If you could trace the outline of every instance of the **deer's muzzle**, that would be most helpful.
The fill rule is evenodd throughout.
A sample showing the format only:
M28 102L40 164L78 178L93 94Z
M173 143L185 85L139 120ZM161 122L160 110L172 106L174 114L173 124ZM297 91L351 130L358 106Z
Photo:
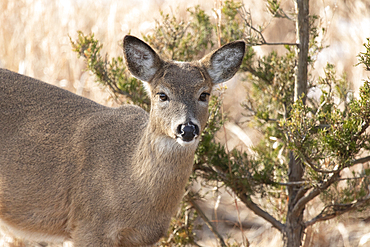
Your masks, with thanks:
M189 142L198 137L199 135L199 127L195 124L191 122L187 122L189 123L179 125L177 128L177 137L180 138L181 138L181 140L185 142Z

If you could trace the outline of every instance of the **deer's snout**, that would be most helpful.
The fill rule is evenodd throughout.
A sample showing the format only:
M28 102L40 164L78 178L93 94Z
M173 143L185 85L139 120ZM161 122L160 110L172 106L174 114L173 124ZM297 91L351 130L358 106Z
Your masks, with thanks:
M199 127L191 121L185 124L180 124L177 128L177 136L179 139L180 137L182 141L187 142L191 142L191 141L199 136Z

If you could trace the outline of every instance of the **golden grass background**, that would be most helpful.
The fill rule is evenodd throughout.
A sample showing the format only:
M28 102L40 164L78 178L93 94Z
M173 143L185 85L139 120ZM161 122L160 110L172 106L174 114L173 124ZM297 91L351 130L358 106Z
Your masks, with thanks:
M104 44L103 52L107 52L110 56L120 56L122 51L120 44L124 35L130 33L139 37L153 30L156 19L160 19L159 11L166 13L176 13L179 17L186 18L186 8L200 4L210 15L215 5L215 0L182 0L176 1L164 0L17 0L0 0L0 66L50 83L62 87L106 105L114 105L105 89L94 83L94 79L88 72L84 71L85 65L70 48L69 36L76 39L78 29L87 34L91 32ZM357 62L357 54L364 49L362 45L370 34L370 0L310 0L311 12L320 15L322 24L328 31L321 39L324 45L331 45L318 56L313 74L314 79L323 74L322 68L329 62L334 63L339 73L346 72L355 92L370 73L364 71L361 66L353 67ZM308 229L306 246L370 246L370 226L369 222L370 213L347 214L341 218L318 224ZM242 242L242 232L234 225L238 222L235 207L234 198L227 193L214 195L210 193L208 202L201 204L211 219L218 220L219 232L228 233L230 238ZM259 25L269 24L264 33L268 42L295 42L294 24L286 20L272 20L266 10L264 0L244 0L245 8L251 11L254 24ZM244 208L242 204L238 203L240 215L243 222L243 233L248 239L252 246L282 246L281 235L268 224ZM244 99L246 90L241 90L242 84L235 79L228 83L229 89L226 93L224 109L228 111L232 122L239 124L242 120L240 104ZM218 134L220 141L225 142L224 136L226 135L229 148L237 146L242 147L246 140L241 140L227 127L226 132ZM217 246L212 234L204 227L198 232L201 239L199 243L205 246ZM14 242L3 235L0 239L0 246L40 246L35 243ZM246 127L240 126L240 130L247 134L252 143L257 140L258 135ZM294 11L293 0L282 0L282 5L288 13ZM262 55L273 49L283 50L278 47L255 47L257 54ZM316 214L315 206L321 204L317 199L305 215L312 216ZM218 198L220 202L217 213L214 209ZM268 201L260 202L269 206Z

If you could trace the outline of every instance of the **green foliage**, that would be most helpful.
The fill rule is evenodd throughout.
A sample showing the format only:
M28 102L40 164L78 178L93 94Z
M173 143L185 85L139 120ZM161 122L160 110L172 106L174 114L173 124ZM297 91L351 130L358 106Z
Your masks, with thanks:
M199 59L206 54L209 49L213 48L214 44L212 40L213 34L213 30L210 18L198 5L194 9L190 8L186 11L190 14L191 21L187 22L183 20L180 20L173 15L165 14L162 12L160 13L162 20L156 23L156 28L152 34L142 36L144 40L149 43L161 54L163 58L181 61L191 61L195 59Z
M194 231L200 226L195 225L194 222L198 214L193 210L189 210L191 209L185 201L181 201L181 206L176 217L172 218L171 225L169 231L169 237L163 239L160 243L162 247L177 246L181 247L182 246L193 245L196 240L196 235Z
M358 64L362 64L364 65L366 70L370 71L370 38L367 38L367 43L365 43L363 44L366 50L365 52L360 52L359 56L358 54L359 62Z
M290 119L282 124L285 127L291 141L289 147L293 149L300 155L307 167L307 172L305 179L309 181L313 184L320 184L332 177L335 174L339 174L343 169L354 166L356 163L355 158L359 156L362 152L369 149L370 136L365 132L370 123L369 105L370 107L370 84L367 80L360 90L360 97L358 100L348 97L349 91L343 86L348 85L343 78L339 79L335 79L334 69L333 65L328 64L325 71L325 77L319 79L322 94L319 100L320 104L320 108L303 105L301 101L297 101L293 106ZM335 182L326 190L321 193L321 200L329 205L345 204L365 197L368 193L369 180L366 174L368 171L362 170L359 172L353 172L352 177L344 177L346 181L341 183ZM340 107L344 101L346 107ZM340 181L339 176L336 181Z
M349 86L345 79L346 78L336 79L333 73L334 69L333 65L328 64L325 73L325 77L319 79L321 90L318 107L311 107L303 104L299 101L294 104L290 120L285 125L292 141L291 143L299 152L313 160L321 160L323 157L330 158L338 165L337 161L343 166L349 166L348 162L356 156L362 148L367 148L368 142L368 137L365 132L370 120L369 110L367 109L369 97L368 92L369 83L365 82L364 86L360 90L360 99L356 100L349 96L350 92L345 85ZM344 103L345 107L340 108Z
M308 63L312 66L313 66L315 61L316 61L317 54L325 48L322 45L318 40L319 36L324 36L326 33L326 29L323 27L319 28L321 27L316 23L320 20L319 16L315 15L311 15L309 18L310 23L309 42L309 48L310 46L308 57Z
M286 198L285 191L277 183L286 181L287 172L288 172L287 162L289 159L287 146L288 140L284 131L278 123L289 116L294 96L294 70L296 62L295 51L287 45L285 54L279 55L274 51L258 60L256 65L247 71L251 73L247 77L250 84L248 89L249 93L247 99L243 105L251 119L249 125L260 131L263 136L259 144L254 147L255 156L251 159L254 168L257 172L258 176L254 176L260 178L264 181L265 186L260 187L258 191L262 196L270 196L272 201L277 198ZM276 214L281 216L281 211ZM280 192L275 193L276 189ZM282 203L276 203L282 205Z
M220 24L219 22L216 28L216 33L218 29L218 34L220 37L221 45L237 40L243 39L244 33L244 25L241 18L238 14L239 9L243 6L242 2L233 1L228 0L223 3L221 10L221 16L217 17L222 19Z
M266 5L267 9L271 14L273 16L279 18L287 18L287 16L282 9L280 5L281 3L280 1L274 0L266 0Z
M112 58L109 62L107 55L103 57L100 53L103 46L94 38L94 34L85 35L79 30L77 40L73 41L70 37L71 44L73 49L79 56L85 59L87 66L87 70L91 71L95 76L97 82L108 87L116 98L124 94L127 103L135 104L148 111L150 108L150 101L140 81L130 75L124 64L123 57Z
M248 79L252 83L248 101L243 105L255 116L255 120L259 122L260 125L263 125L270 120L276 120L285 116L289 110L289 106L293 100L294 82L295 54L288 46L286 55L280 56L274 51L258 60L257 66L253 69L254 73L250 75Z

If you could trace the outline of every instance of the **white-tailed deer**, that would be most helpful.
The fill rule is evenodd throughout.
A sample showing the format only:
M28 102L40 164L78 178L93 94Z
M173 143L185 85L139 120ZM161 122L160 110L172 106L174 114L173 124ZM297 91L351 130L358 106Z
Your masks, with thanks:
M192 168L194 153L208 118L208 98L214 85L229 80L237 71L244 57L245 42L238 41L227 44L198 61L188 63L162 60L152 48L142 41L132 36L125 36L123 46L127 67L134 76L143 81L151 100L150 115L137 106L127 105L117 108L109 108L51 85L4 69L0 69L0 223L12 233L31 240L52 242L68 240L72 241L75 247L128 246L148 246L154 244L166 233L171 217L176 211Z

